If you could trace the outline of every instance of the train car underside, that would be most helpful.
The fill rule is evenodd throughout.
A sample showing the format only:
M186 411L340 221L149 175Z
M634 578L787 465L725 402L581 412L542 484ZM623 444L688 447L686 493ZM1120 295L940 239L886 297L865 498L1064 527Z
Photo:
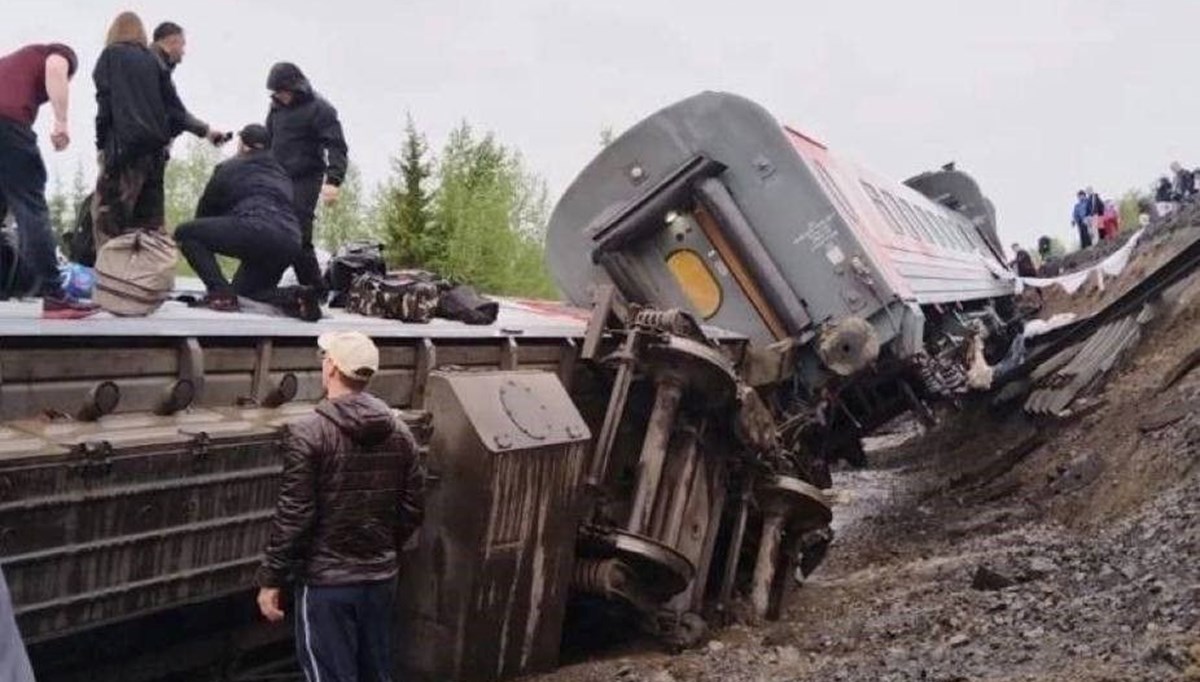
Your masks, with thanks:
M744 379L747 342L740 336L700 328L688 314L626 307L610 296L592 315L546 304L505 304L495 326L472 328L452 323L409 325L339 315L315 325L261 317L165 309L159 318L45 324L8 305L0 318L0 556L39 675L60 680L235 679L249 670L270 671L268 652L286 653L290 630L258 621L250 589L277 493L279 428L309 412L321 394L314 336L328 328L361 328L374 336L381 349L381 371L372 386L412 427L424 447L429 476L428 515L399 582L399 675L424 680L495 680L555 666L564 629L613 616L676 647L695 643L713 617L742 600L765 617L776 612L797 563L810 568L828 543L830 512L820 493L782 451L772 415Z

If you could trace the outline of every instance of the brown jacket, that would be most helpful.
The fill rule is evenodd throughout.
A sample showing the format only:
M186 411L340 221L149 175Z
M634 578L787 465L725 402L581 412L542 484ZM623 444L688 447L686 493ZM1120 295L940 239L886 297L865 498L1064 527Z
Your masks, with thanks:
M405 424L393 416L387 405L372 395L361 393L321 402L313 415L290 425L283 438L284 467L278 501L263 562L256 576L260 587L278 587L288 582L289 574L304 585L335 585L386 580L397 575L399 550L423 520L423 476L415 440Z

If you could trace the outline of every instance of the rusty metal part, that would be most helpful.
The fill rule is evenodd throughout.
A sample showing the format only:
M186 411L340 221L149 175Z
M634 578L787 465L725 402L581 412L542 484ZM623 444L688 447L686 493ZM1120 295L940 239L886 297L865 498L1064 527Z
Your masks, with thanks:
M736 433L744 444L751 449L758 452L769 452L778 448L780 440L780 431L772 414L756 390L748 386L743 385L738 387L738 411L735 423Z
M754 483L748 475L744 480L737 499L737 509L730 540L726 550L726 560L719 589L718 608L727 609L730 605L735 585L737 570L745 537L746 526L748 522L752 492Z
M586 425L553 371L434 372L430 377L427 402L434 424L427 467L441 478L426 496L426 521L398 592L397 609L408 631L396 656L406 677L445 680L491 680L553 668L557 660L579 524L579 492L590 436Z
M844 317L826 327L819 335L817 351L822 361L829 370L841 376L850 376L866 368L877 359L880 351L879 337L870 323L860 317Z
M660 604L684 590L695 575L695 567L687 559L672 548L651 538L615 529L594 529L585 535L582 545L583 556L590 558L616 558L630 568L630 580L636 581L640 593L646 595L650 602Z
M80 421L91 422L111 413L115 410L121 399L121 393L117 384L111 381L105 381L97 384L88 392L76 416Z
M819 489L801 480L787 476L776 476L757 487L756 496L763 511L763 523L751 587L751 602L757 617L777 618L795 553L785 545L808 531L828 525L832 518L832 514Z
M161 416L169 416L188 408L196 397L196 389L190 380L182 379L171 383L163 393L163 398L155 410L155 414Z
M646 344L639 352L638 359L642 371L653 377L669 375L688 389L702 397L704 406L713 412L725 408L736 396L738 381L736 371L729 359L717 348L695 340L673 335Z
M1112 322L1100 328L1082 344L1070 361L1060 368L1048 373L1037 382L1025 405L1025 411L1031 414L1054 416L1065 414L1071 403L1079 396L1094 386L1115 364L1127 351L1137 344L1141 337L1141 325L1136 316L1132 315Z
M264 407L271 408L276 408L294 399L298 393L299 383L297 376L293 373L289 372L283 374L267 394L262 398L261 403Z
M617 369L610 394L603 423L597 435L595 446L590 460L587 483L590 488L597 489L604 483L607 474L608 462L614 442L624 416L625 408L635 371L635 350L638 340L638 332L630 330L625 337L618 351L607 359L607 363L616 365Z
M667 449L683 392L683 384L676 375L668 375L657 381L655 399L637 466L637 474L632 504L625 528L630 532L642 535L648 534L652 511L659 486Z
M692 494L696 479L698 436L695 428L689 427L678 431L671 444L663 483L657 497L652 520L652 530L651 535L671 547L678 546L684 519L684 512Z

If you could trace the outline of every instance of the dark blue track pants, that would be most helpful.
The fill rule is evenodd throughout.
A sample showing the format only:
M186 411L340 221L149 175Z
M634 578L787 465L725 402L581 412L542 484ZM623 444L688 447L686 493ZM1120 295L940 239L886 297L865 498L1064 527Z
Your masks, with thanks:
M394 594L394 581L389 581L338 586L299 586L295 601L295 635L298 658L308 682L392 682L390 651Z

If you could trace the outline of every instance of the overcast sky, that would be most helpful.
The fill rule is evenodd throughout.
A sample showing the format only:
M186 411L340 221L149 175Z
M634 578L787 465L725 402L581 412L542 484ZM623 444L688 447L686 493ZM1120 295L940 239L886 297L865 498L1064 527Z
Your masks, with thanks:
M175 74L179 91L193 113L225 129L263 119L267 108L266 73L275 60L294 60L341 113L352 156L371 185L385 178L408 111L437 147L463 118L522 151L532 169L546 178L555 197L598 150L599 131L607 125L619 131L666 104L705 89L729 90L760 101L783 120L825 142L833 150L897 180L953 159L977 178L997 206L1001 238L1029 243L1045 232L1073 240L1068 220L1075 190L1089 183L1106 197L1149 184L1173 159L1200 166L1200 91L1194 86L1200 53L1194 46L1200 1L1168 0L1153 2L1095 0L803 2L610 0L583 3L560 0L397 0L392 2L356 0L173 0L114 4L100 0L4 0L5 18L0 24L0 53L32 41L67 41L81 54L82 70L73 87L71 152L46 155L49 168L69 181L78 159L91 164L94 105L90 74L110 19L123 8L139 12L150 27L167 19L187 28L190 54ZM37 128L46 132L50 116L45 113Z

